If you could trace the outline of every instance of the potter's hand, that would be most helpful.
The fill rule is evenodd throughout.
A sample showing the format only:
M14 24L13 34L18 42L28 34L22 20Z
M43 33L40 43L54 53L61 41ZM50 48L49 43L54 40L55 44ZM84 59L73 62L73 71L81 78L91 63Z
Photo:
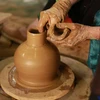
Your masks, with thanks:
M69 34L69 36L67 36L64 40L58 41L53 41L52 38L47 37L49 38L47 39L55 43L60 44L63 46L72 46L76 45L76 44L86 40L87 39L97 39L98 38L98 34L96 35L93 34L95 33L97 29L94 27L86 26L81 24L73 23L62 23L64 24L59 24L57 25L64 29L66 26L71 30Z
M54 28L57 23L64 21L64 18L67 13L69 10L71 6L71 4L70 0L58 0L50 9L43 11L40 13L40 18L39 22L38 27L39 32L43 32L46 25L47 23L49 25L47 34L54 33Z

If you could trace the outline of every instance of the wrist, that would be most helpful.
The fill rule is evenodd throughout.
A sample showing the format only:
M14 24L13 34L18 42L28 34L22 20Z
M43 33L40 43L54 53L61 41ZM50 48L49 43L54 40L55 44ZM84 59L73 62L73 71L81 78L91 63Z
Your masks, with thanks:
M70 1L71 0L59 0L52 6L57 9L58 9L58 10L57 14L59 12L61 16L62 22L64 19L64 18L70 9L72 5Z

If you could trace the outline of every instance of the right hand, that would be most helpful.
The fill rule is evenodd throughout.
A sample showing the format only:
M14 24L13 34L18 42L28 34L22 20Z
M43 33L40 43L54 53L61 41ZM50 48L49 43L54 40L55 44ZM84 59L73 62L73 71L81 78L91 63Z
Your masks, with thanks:
M38 28L39 32L43 32L45 30L46 26L47 23L48 25L48 29L47 33L50 34L50 33L54 33L54 28L57 23L61 22L62 19L60 13L57 9L53 8L48 9L50 10L42 11L40 14L40 19L38 24Z
M59 27L63 29L67 28L66 27L70 29L70 31L67 37L66 37L62 40L58 41L54 40L50 37L48 37L48 40L55 43L65 47L66 46L70 46L70 47L74 46L79 43L86 40L87 39L92 39L96 37L93 37L92 33L93 29L93 27L88 26L76 23L59 23L58 26Z
M48 26L47 34L54 33L54 29L56 24L64 21L64 18L68 12L71 6L71 4L70 0L58 0L50 9L43 11L40 13L40 19L38 24L38 28L39 32L43 32L45 30L46 26L47 24Z

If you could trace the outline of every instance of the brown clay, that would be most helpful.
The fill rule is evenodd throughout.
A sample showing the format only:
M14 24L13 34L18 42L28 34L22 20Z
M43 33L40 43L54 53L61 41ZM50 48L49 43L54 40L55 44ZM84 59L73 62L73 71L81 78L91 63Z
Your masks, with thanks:
M75 79L73 71L68 67L70 66L65 65L67 64L61 63L60 69L59 67L59 72L61 73L58 81L55 82L57 83L52 84L52 86L46 88L40 89L34 89L38 87L36 87L32 89L32 86L31 88L27 88L20 86L22 85L17 84L16 79L16 68L14 67L14 63L13 61L11 62L5 66L5 67L1 73L1 85L3 89L6 93L12 97L17 99L18 100L56 100L61 97L68 93L71 89L72 91L73 82L74 84L74 79Z
M27 40L19 46L15 53L14 57L14 61L17 72L17 82L22 85L28 87L26 86L31 86L33 89L33 87L44 88L52 84L56 80L57 76L57 72L60 65L60 57L58 49L51 43L50 42L46 40L46 33L40 33L36 30L31 30L27 32Z

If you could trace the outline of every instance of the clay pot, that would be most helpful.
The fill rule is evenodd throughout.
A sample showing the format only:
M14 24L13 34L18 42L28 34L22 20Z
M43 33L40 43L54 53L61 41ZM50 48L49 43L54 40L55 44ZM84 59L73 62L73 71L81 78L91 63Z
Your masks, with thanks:
M44 88L52 84L56 80L57 76L58 67L60 66L60 57L58 49L51 43L46 39L46 33L40 33L36 30L31 30L27 32L27 40L18 47L15 53L14 57L14 61L17 73L17 81L21 84L22 84L27 87L27 86L36 87Z

